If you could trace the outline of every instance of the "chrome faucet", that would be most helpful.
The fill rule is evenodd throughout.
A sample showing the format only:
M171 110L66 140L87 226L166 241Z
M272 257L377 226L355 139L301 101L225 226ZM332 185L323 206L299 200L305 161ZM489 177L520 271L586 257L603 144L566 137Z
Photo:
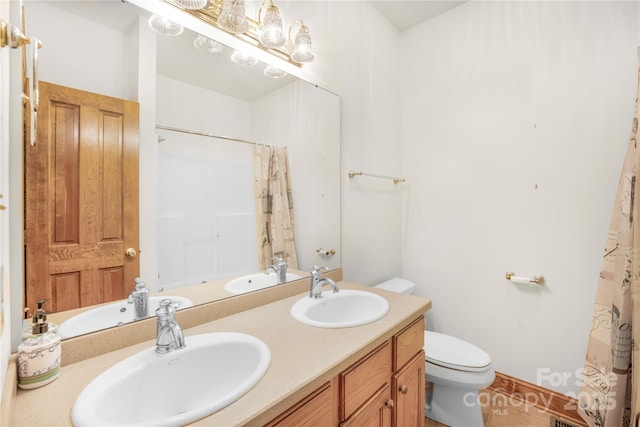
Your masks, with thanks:
M136 283L135 289L128 298L127 302L134 305L134 312L135 310L134 319L137 320L142 319L148 317L148 298L149 292L145 284L141 280L139 276L134 279Z
M159 304L159 308L155 311L157 318L157 335L156 352L162 354L170 352L174 350L186 347L184 336L180 327L174 318L176 310L177 303L169 299L162 299Z
M275 264L267 266L265 270L265 274L268 274L269 270L273 270L277 275L277 284L281 284L286 283L287 279L286 278L287 269L287 265L282 257L275 256L271 259Z
M310 293L309 297L317 299L322 298L322 294L321 290L323 283L328 283L331 287L334 293L340 292L335 282L331 278L322 277L322 271L328 271L329 269L325 267L314 266L311 272L310 281Z

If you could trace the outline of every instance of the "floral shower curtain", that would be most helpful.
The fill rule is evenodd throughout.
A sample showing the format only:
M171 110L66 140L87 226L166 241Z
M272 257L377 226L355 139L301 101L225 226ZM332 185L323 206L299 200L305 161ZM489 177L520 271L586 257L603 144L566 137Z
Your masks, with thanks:
M289 268L297 269L298 265L295 245L293 204L289 170L287 147L276 147L256 146L254 150L254 166L257 237L259 266L263 269L270 265L273 257L283 258Z
M640 367L640 248L640 226L636 227L634 220L640 218L640 186L637 182L637 173L640 162L638 123L640 116L640 68L638 74L638 94L630 138L616 196L609 234L603 258L584 370L582 389L578 397L580 414L590 426L618 427L636 425L639 409L638 394Z

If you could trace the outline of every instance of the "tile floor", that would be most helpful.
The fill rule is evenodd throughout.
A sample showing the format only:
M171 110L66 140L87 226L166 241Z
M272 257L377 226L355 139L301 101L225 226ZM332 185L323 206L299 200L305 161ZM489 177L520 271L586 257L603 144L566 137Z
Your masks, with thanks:
M485 423L485 427L549 427L551 414L516 399L510 399L507 395L485 389L480 391L479 398L482 405L483 415ZM442 424L426 418L425 421L425 427L449 427Z

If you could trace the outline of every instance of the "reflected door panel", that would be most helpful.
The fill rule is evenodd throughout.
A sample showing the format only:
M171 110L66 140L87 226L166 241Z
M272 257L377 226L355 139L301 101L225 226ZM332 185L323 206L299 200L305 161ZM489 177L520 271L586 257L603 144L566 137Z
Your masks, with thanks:
M124 255L128 248L138 249L138 107L137 103L40 82L41 104L39 115L37 144L25 146L26 172L26 306L33 310L37 300L50 299L46 309L57 312L125 298L139 272L138 257Z

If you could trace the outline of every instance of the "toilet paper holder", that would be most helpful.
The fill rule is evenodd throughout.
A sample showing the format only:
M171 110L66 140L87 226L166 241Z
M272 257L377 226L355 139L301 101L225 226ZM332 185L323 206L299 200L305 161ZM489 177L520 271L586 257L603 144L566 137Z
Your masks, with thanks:
M322 255L330 256L336 254L336 251L333 249L326 250L322 247L316 249L316 252Z
M504 274L506 279L514 283L527 284L533 284L542 285L544 282L544 277L541 275L535 275L531 277L527 277L517 276L512 272L508 272Z

